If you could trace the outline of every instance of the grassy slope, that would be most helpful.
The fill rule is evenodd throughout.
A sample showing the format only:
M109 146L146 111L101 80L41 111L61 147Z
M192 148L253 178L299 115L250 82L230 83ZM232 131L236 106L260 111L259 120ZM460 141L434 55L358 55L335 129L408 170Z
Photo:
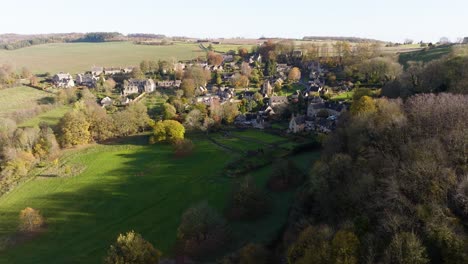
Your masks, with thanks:
M53 127L53 126L57 125L60 120L65 114L66 113L71 110L71 106L60 106L49 111L41 114L20 124L19 123L19 127L32 127L37 126L42 122L47 123L48 125Z
M33 107L38 104L40 99L51 97L51 95L46 92L35 89L30 87L20 86L22 87L17 87L5 89L0 90L0 117L4 117L9 114L16 111Z
M452 50L452 46L450 45L441 45L443 46L438 46L430 49L410 52L401 53L399 56L399 61L401 65L407 66L408 61L417 61L428 62L432 60L438 59L444 56L449 54Z
M87 168L82 174L69 178L38 178L24 184L0 199L0 235L14 232L17 225L18 212L28 206L41 210L47 219L48 227L47 232L34 240L18 246L0 254L0 263L66 263L99 263L108 246L119 233L133 229L141 233L158 248L167 254L174 242L176 231L182 212L195 203L206 200L220 211L225 205L232 181L219 174L231 156L207 140L195 138L196 148L194 155L183 159L173 159L170 147L162 145L146 146L144 137L131 142L119 145L97 145L84 150L72 150L65 160L71 163L86 164ZM266 218L254 223L231 223L235 240L233 247L239 246L247 240L264 241L272 239L287 217L288 205L293 197L292 193L271 194L276 210ZM271 170L270 166L252 174L259 184L264 185ZM304 164L316 158L316 154L296 159Z
M30 47L11 51L4 50L0 50L0 64L7 63L11 63L18 68L27 67L36 73L42 73L46 72L55 73L61 71L76 73L88 70L94 65L107 66L121 66L136 65L144 59L151 60L168 60L174 58L181 60L191 59L203 54L197 44L184 44L180 43L169 46L156 46L138 45L128 42L111 42L109 43L64 43L40 45Z

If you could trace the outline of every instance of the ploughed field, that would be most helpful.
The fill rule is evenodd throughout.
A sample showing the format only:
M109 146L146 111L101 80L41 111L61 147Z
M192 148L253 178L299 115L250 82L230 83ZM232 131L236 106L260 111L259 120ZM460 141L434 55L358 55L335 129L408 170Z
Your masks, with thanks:
M55 176L46 168L35 170L37 176L0 198L0 239L14 241L17 233L19 211L27 207L32 207L41 211L46 220L47 228L33 239L19 240L6 250L0 252L0 263L101 263L110 244L115 241L118 234L131 230L135 230L161 250L164 256L169 256L176 240L176 234L182 213L188 208L202 201L206 201L222 214L226 206L231 188L236 180L224 174L226 165L238 158L251 149L290 146L285 138L257 131L250 130L226 135L220 133L206 136L196 135L190 136L195 145L194 153L187 157L175 158L171 146L162 144L148 145L148 136L136 136L123 141L86 147L79 149L67 150L59 162L59 166L70 166L76 175L65 177ZM220 255L240 247L248 241L259 242L268 242L275 238L287 218L288 211L295 192L268 192L273 202L273 212L256 222L229 222L233 237L232 243ZM292 158L306 173L312 162L319 157L317 152L299 154ZM271 165L254 170L250 174L259 185L265 188L272 169Z

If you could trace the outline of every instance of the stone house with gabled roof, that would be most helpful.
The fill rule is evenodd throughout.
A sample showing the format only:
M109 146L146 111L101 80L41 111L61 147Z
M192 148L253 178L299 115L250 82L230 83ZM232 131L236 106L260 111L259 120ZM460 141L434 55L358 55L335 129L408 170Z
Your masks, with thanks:
M144 93L142 92L150 93L155 91L156 85L152 79L131 79L124 85L123 94L124 96L131 95L129 94Z
M52 81L55 86L61 88L70 88L75 86L75 83L72 76L68 73L66 73L60 72L52 77Z

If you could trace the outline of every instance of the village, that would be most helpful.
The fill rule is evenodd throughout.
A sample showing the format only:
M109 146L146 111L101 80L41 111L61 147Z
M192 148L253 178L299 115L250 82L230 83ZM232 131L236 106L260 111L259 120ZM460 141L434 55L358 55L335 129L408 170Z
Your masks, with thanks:
M214 104L221 105L228 103L236 104L239 109L233 123L236 127L262 129L269 128L275 123L283 123L286 133L329 133L335 129L341 113L349 108L348 102L331 100L328 94L333 90L334 95L348 92L354 87L352 82L327 82L330 78L330 73L327 67L321 64L320 59L306 61L302 50L294 50L290 53L291 63L278 63L263 59L261 52L248 52L240 49L237 53L232 51L226 53L208 52L205 60L199 58L192 61L160 61L156 62L144 61L138 66L107 67L101 66L92 66L89 71L75 75L61 72L56 74L49 80L52 85L60 89L76 88L81 89L88 89L97 95L98 101L103 108L124 107L144 97L155 93L186 98L185 107L196 104L204 104L209 110ZM106 84L109 79L111 83L107 93L98 93ZM187 78L196 81L186 82Z

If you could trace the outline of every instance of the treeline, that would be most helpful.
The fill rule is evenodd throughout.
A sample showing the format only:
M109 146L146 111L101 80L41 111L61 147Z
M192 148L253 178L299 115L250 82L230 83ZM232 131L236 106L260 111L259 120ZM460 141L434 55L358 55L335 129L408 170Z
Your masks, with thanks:
M400 99L372 99L366 95L356 99L350 112L340 119L340 127L325 142L321 160L313 166L307 190L303 195L293 215L295 219L285 233L288 263L468 263L468 233L464 224L468 219L468 151L467 147L468 123L465 118L468 111L468 95L442 93L442 94L424 94L413 96L404 101Z
M60 39L50 38L34 38L36 39L25 40L9 43L0 43L0 49L11 50L13 50L28 47L35 45L37 45L51 43L63 42L64 41Z
M140 33L137 33L133 34L128 34L127 36L130 38L135 38L152 39L163 39L168 38L165 35L161 34L150 34Z
M325 41L329 40L336 41L343 41L359 43L360 42L383 42L379 40L377 40L364 38L352 37L337 37L317 36L306 36L302 38L304 39L302 40L309 41Z
M73 41L74 42L98 42L117 41L122 41L124 37L121 33L115 32L93 32L91 33L87 33L82 37Z

